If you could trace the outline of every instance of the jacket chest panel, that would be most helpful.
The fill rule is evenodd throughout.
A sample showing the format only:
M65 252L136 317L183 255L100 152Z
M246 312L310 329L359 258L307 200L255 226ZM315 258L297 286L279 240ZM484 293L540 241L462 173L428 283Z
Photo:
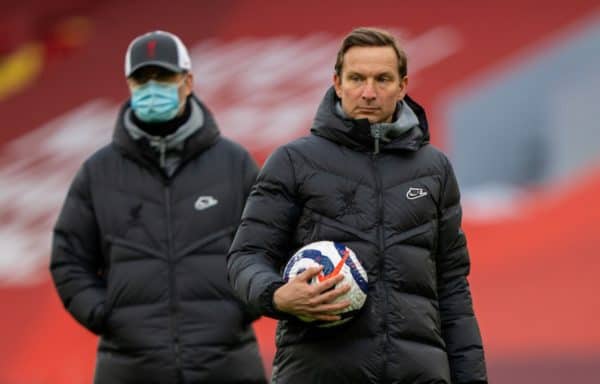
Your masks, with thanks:
M361 258L370 275L377 275L380 267L380 260L376 249L385 249L384 254L388 255L407 252L403 246L416 246L423 250L422 256L417 255L417 264L425 263L423 270L429 272L431 268L430 261L431 251L435 241L434 235L438 216L438 208L442 186L441 177L434 172L425 175L414 157L386 155L376 158L363 154L355 154L355 162L349 162L347 167L340 167L341 158L327 164L335 164L332 171L314 170L302 173L299 194L303 202L302 210L294 239L296 244L300 246L314 241L329 240L347 244L361 254Z
M386 227L398 232L404 232L426 224L438 218L438 208L440 199L441 187L440 178L437 176L427 176L385 187L384 188L382 199L383 220Z
M358 229L365 229L372 225L372 219L375 209L374 201L376 192L372 185L365 184L363 180L350 178L344 176L321 172L315 172L303 181L301 195L305 208L311 212L343 222L354 226Z
M364 154L355 156L361 161L349 162L348 166L342 168L343 156L326 164L334 164L333 170L313 169L302 174L299 191L300 197L304 204L303 217L317 214L340 222L360 230L368 230L382 220L387 227L402 231L421 225L437 218L441 189L441 177L435 174L425 175L416 171L414 159L390 156L374 159Z
M193 244L234 225L241 212L241 199L227 187L231 181L211 179L205 182L199 177L191 177L183 174L167 185L155 176L142 172L134 176L136 182L119 183L119 177L112 183L103 183L94 196L94 206L104 241L113 243L112 239L117 239L121 242L134 247L139 246L140 253L144 253L143 246L152 249L166 256L170 252L175 258L183 252L191 252ZM226 253L231 239L229 232L203 248L208 252Z

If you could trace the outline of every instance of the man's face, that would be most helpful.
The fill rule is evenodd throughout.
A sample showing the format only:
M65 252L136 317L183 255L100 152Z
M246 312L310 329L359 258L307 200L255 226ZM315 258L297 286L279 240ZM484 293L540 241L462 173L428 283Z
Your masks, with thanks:
M178 89L179 99L181 101L180 112L182 112L184 107L186 98L193 91L193 75L190 73L177 73L158 66L145 66L135 71L127 80L128 86L131 93L138 87L146 83L151 80L162 83L178 84L179 85Z
M334 85L337 95L341 100L341 107L347 115L354 119L366 118L371 123L391 122L398 101L405 97L407 86L407 77L400 78L398 71L398 61L393 47L362 47L356 46L349 49L344 55L343 64L340 76L334 74Z

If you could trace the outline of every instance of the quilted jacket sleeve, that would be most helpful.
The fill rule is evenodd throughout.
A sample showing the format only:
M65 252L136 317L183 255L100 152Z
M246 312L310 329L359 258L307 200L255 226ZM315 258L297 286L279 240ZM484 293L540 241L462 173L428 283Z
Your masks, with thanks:
M255 182L258 174L258 167L252 157L246 152L243 161L243 179L244 197L247 198L251 190L251 189Z
M272 304L272 296L275 289L283 284L280 272L281 267L288 257L290 250L290 240L298 219L300 209L295 197L296 182L293 166L286 148L279 148L269 157L260 173L247 201L240 224L228 256L228 273L231 284L241 299L254 310L263 315L283 319L286 315L275 310Z
M477 321L473 309L470 290L467 278L470 267L470 262L466 244L466 239L461 227L461 211L459 191L454 172L449 162L445 159L446 177L444 183L444 188L440 206L441 216L439 232L438 265L438 291L443 337L446 342L453 384L467 383L487 383L486 369L481 337Z
M53 280L59 295L65 307L77 321L89 330L98 334L102 332L104 313L104 303L106 295L106 287L104 281L100 276L102 264L98 235L98 229L91 200L88 175L85 166L80 169L71 186L54 229L50 267Z

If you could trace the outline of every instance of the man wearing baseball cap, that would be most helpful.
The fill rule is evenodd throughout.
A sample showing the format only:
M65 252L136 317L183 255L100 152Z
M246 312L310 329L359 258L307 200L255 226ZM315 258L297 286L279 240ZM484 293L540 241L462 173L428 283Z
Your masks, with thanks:
M251 323L257 316L248 311L235 296L227 281L225 258L242 213L246 198L257 174L257 166L245 149L220 135L216 122L208 109L194 94L189 52L179 38L168 32L154 31L135 38L128 47L125 58L125 76L132 97L122 107L116 122L112 141L85 161L72 183L54 230L50 269L58 292L65 307L78 322L100 336L94 382L98 384L133 383L267 383Z

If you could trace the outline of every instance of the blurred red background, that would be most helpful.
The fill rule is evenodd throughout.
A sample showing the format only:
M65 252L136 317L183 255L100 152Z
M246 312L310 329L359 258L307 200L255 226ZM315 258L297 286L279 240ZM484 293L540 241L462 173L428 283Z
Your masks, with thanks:
M514 71L586 30L600 24L600 7L596 1L572 0L567 7L559 1L536 2L532 0L493 2L463 1L459 2L429 1L410 3L383 1L371 4L348 2L237 1L203 2L57 0L43 5L31 0L3 5L0 28L0 115L4 126L0 133L0 280L0 382L11 384L54 384L91 382L97 339L74 322L63 309L47 274L51 228L72 174L84 158L109 139L117 106L127 98L123 69L124 52L130 40L144 31L162 29L177 33L190 48L197 82L196 93L213 109L224 133L246 145L260 163L279 144L308 132L312 115L331 78L335 51L342 36L355 26L370 25L393 29L406 44L409 55L410 94L427 107L434 143L452 154L448 115L463 89L475 90L509 70ZM464 199L465 226L472 260L471 287L486 349L491 383L589 383L598 381L600 334L596 325L600 309L597 278L600 271L596 241L600 219L600 161L596 160L572 172L567 179L522 185L510 205L511 214L476 215L479 206ZM274 321L262 318L255 325L268 372L274 352Z

